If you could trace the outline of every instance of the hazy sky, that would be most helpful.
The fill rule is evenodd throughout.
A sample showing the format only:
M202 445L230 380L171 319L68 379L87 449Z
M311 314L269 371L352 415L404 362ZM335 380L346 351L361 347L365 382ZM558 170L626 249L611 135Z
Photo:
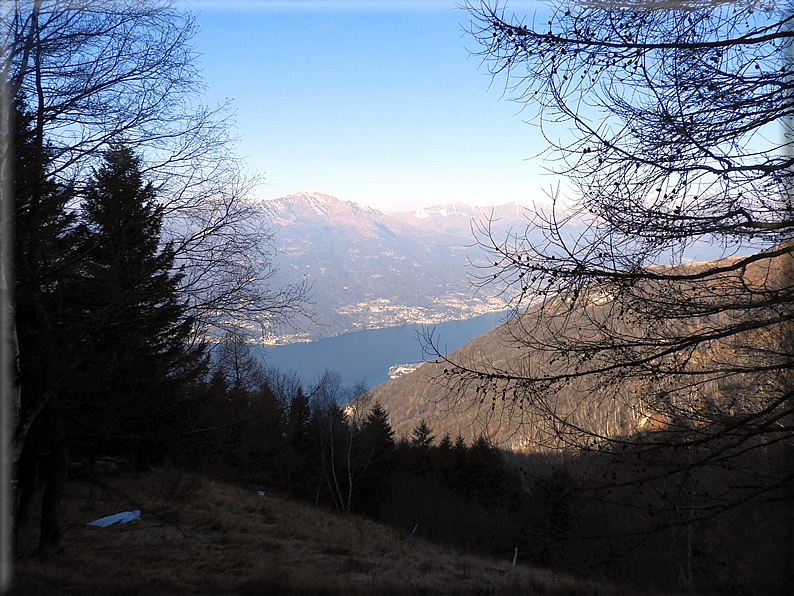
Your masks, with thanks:
M238 153L247 158L249 169L264 175L265 185L257 189L258 196L267 200L303 190L322 192L391 212L456 201L486 206L512 201L529 204L543 200L554 179L544 173L541 159L530 159L544 147L537 128L523 122L531 116L503 94L504 79L493 81L479 57L469 55L478 45L461 28L468 25L468 13L455 7L454 1L301 1L277 2L264 0L230 1L188 0L187 4L196 15L200 31L194 40L207 89L205 99L211 104L231 98L240 138ZM543 5L535 2L512 2L511 7L542 18Z

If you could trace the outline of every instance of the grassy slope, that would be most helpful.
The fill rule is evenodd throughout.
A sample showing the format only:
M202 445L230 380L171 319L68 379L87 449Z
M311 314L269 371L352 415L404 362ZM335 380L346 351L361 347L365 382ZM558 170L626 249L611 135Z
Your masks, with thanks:
M596 587L521 565L511 572L509 552L503 561L463 555L362 518L337 516L312 506L269 495L263 498L250 491L167 469L108 477L101 487L82 480L68 483L63 504L63 552L44 564L33 555L36 542L35 531L28 529L20 535L16 579L11 594L112 594L116 595L193 594L306 594L339 593L432 594L438 593L609 594L602 586ZM143 510L140 520L103 528L87 527L88 521L135 507Z

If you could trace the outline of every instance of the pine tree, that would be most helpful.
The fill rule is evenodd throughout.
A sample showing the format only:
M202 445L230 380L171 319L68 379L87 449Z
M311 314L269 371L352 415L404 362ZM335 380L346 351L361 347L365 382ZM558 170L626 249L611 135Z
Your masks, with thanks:
M462 492L468 484L468 449L464 437L459 433L454 441L453 452L454 461L451 476L451 487Z
M381 404L376 402L372 407L361 427L360 438L360 449L363 455L363 459L368 463L367 475L376 477L386 475L391 468L394 459L395 449L395 434L388 420L388 414Z
M395 434L388 420L388 413L378 401L372 407L362 426L362 437L365 443L372 445L377 450L379 454L384 454L394 450L394 438Z
M472 500L479 503L487 509L503 509L514 505L522 492L521 482L516 471L507 464L501 451L484 436L480 435L473 443L468 452L467 460L466 487Z
M103 165L95 171L82 200L83 220L81 235L88 252L82 268L80 281L73 286L70 299L76 307L74 315L84 329L83 346L85 357L78 375L81 383L79 397L76 392L71 418L75 432L75 448L90 457L101 451L123 452L145 460L156 458L174 436L174 426L180 419L180 410L187 387L203 372L203 346L191 347L192 319L184 315L186 307L179 299L180 272L174 272L174 254L170 244L161 245L163 210L158 203L155 187L143 180L140 160L128 146L118 142L105 152Z
M453 447L453 443L450 434L447 432L442 438L439 444L439 449L444 452L451 452Z
M316 474L314 468L311 431L311 411L308 398L300 385L291 397L286 422L284 452L280 461L282 485L287 492L297 496L309 497L312 489Z
M388 420L388 414L381 404L376 402L372 407L362 425L360 436L362 459L368 463L359 483L358 511L375 516L381 513L382 507L391 490L391 479L395 462L395 434Z
M432 465L431 447L435 437L424 419L422 419L418 425L413 429L410 441L411 449L410 467L415 471L424 474L430 472Z
M191 428L184 444L187 454L185 464L210 476L219 476L224 467L223 457L229 446L226 438L229 431L228 426L231 422L231 413L228 402L228 388L225 372L220 368L216 368L205 382L201 383L196 393L197 402L188 418Z
M75 197L72 187L55 183L48 173L53 152L37 135L34 116L27 111L24 101L18 97L14 102L14 253L16 329L20 353L19 359L23 417L33 420L49 395L57 393L57 385L65 357L71 350L62 342L68 335L57 313L63 288L62 279L67 276L74 265L74 238L69 234L74 225L74 216L65 206Z
M446 485L451 487L454 485L453 470L454 472L455 456L453 450L453 442L450 434L447 431L440 441L437 449L435 466L439 476Z
M412 433L411 443L414 447L423 448L429 448L435 438L431 430L424 419L422 419L419 424L414 429Z

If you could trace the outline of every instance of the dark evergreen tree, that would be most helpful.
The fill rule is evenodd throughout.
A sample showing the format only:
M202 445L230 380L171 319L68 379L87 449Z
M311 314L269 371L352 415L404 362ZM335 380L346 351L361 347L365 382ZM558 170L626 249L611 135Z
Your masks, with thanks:
M279 464L283 455L284 447L284 428L279 404L275 395L269 385L264 380L256 391L243 394L243 401L239 394L233 404L235 419L232 429L240 439L236 449L236 457L238 471L236 480L243 480L259 485L269 485L277 480Z
M414 447L421 448L430 448L435 437L424 419L422 419L419 424L414 429L412 433L411 443Z
M371 446L375 453L374 459L378 460L382 459L394 450L395 442L394 440L395 434L388 420L388 413L378 401L372 407L363 424L361 431L363 442Z
M412 455L409 466L415 471L424 474L429 473L432 468L432 458L431 449L433 441L435 438L430 428L423 418L418 425L413 429L410 441Z
M302 444L308 433L308 429L311 419L311 412L308 398L304 393L302 388L298 387L296 394L291 398L287 419L286 438L296 449Z
M107 143L125 133L137 149L148 151L147 176L166 185L170 212L182 216L177 249L190 274L181 285L181 294L207 322L231 315L282 320L301 312L306 285L274 291L264 283L272 273L266 231L243 225L256 210L244 197L250 188L231 153L224 106L210 111L194 99L199 88L190 40L195 32L194 20L166 2L93 3L88 11L84 2L38 1L15 3L3 12L4 89L11 96L28 96L31 115L19 109L16 126L10 124L12 110L2 110L4 139L0 159L2 197L16 195L13 215L17 239L5 234L0 248L3 278L10 282L11 269L17 272L13 300L8 300L18 341L14 347L20 382L13 386L9 424L12 436L8 457L12 494L18 497L17 476L30 466L21 461L24 451L63 459L67 431L92 429L83 415L91 413L90 403L103 404L118 397L118 387L104 386L94 379L99 375L109 378L124 367L96 349L95 328L106 332L117 312L81 303L82 298L103 296L108 284L96 283L97 296L78 286L85 271L74 268L89 247L73 243L71 215L66 207L76 204L72 188L81 186ZM168 342L159 331L148 337L147 352L169 352L170 363L153 372L135 364L142 378L151 377L153 386L145 390L150 399L161 389L162 402L147 404L166 411L174 402L171 388L162 383L164 375L179 385L195 367L191 356L176 364L179 341ZM177 320L160 308L156 317L174 330ZM131 396L141 379L130 379L123 392ZM106 366L85 366L87 357ZM54 443L44 446L36 437L45 437ZM6 260L15 247L14 264ZM116 357L130 355L117 350Z
M75 195L72 186L55 183L49 174L52 152L40 134L35 115L28 112L22 98L14 100L14 239L15 299L15 317L19 355L18 362L20 401L14 405L18 421L12 443L18 454L16 466L11 479L17 481L15 494L17 522L24 522L36 487L37 475L45 487L41 513L40 555L45 556L57 550L60 534L57 511L65 477L67 444L61 414L64 385L77 361L75 340L71 327L63 318L63 279L72 274L78 253L71 233L75 219L66 206Z
M394 469L395 457L395 434L388 420L388 414L381 404L376 402L363 422L360 435L360 450L367 463L366 469L360 480L359 489L358 510L369 515L379 515L390 490L390 478Z
M451 452L453 447L452 439L449 433L446 433L442 438L439 444L439 449L444 452Z
M468 452L467 461L467 491L471 500L478 503L487 509L496 509L503 510L511 508L523 491L520 479L516 470L510 467L505 460L501 451L497 448L485 437L481 435L474 442Z
M223 459L228 446L226 435L228 431L227 425L231 423L230 410L228 406L228 388L224 371L217 367L206 382L202 383L195 393L197 400L196 406L189 417L190 427L185 441L186 457L184 463L192 468L208 475L218 477L223 465Z
M308 398L300 386L295 393L291 396L286 421L285 436L285 445L281 458L281 482L283 487L288 493L303 497L309 497L319 471L312 469L312 441L310 433L311 417L311 411Z
M454 460L452 474L451 487L462 492L467 484L468 450L465 440L461 434L457 434L453 448L453 456Z
M448 487L452 488L454 484L454 470L455 456L453 450L453 443L450 434L446 433L441 440L436 451L436 459L435 466L440 480Z
M56 391L59 363L64 360L65 346L58 343L68 336L53 312L57 307L62 286L61 280L74 261L71 257L73 243L69 233L74 224L75 216L66 209L67 203L74 198L72 187L55 183L48 174L52 152L37 134L35 116L27 111L23 100L18 98L14 102L14 220L15 242L14 258L16 325L20 351L20 367L23 402L23 417L33 420L50 395Z
M395 448L395 456L396 466L401 469L409 467L412 459L413 451L410 441L406 436L402 436L396 441Z
M186 391L204 372L203 345L191 345L192 319L184 314L186 307L179 299L180 272L174 272L174 254L170 244L161 245L163 210L158 203L156 189L143 179L140 160L129 147L117 142L105 152L103 165L96 170L81 201L83 224L80 230L81 240L87 251L81 267L81 279L70 288L69 300L75 307L73 316L83 330L81 341L82 363L75 377L81 381L74 389L69 415L78 454L91 458L103 453L126 453L142 463L158 458L177 435L174 431L183 419Z

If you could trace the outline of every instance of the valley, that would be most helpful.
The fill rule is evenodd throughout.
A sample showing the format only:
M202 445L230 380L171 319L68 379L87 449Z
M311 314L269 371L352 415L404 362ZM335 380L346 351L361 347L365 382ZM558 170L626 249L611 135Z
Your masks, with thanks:
M794 22L788 3L596 2L509 3L505 0L224 2L30 0L3 4L4 101L0 101L2 218L0 252L3 417L7 435L0 470L9 479L0 499L5 518L0 545L0 594L163 594L508 594L789 595L794 584Z

